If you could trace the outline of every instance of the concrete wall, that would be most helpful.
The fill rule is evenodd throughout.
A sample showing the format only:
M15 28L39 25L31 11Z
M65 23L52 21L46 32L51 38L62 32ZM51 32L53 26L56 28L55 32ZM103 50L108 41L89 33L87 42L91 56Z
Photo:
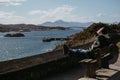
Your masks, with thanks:
M73 57L63 55L61 50L58 50L60 51L46 53L39 55L28 57L20 59L12 60L10 61L0 62L0 80L39 80L51 74L57 73L65 70L69 68L74 66L74 65L78 64L78 62L80 59L80 57L73 56Z

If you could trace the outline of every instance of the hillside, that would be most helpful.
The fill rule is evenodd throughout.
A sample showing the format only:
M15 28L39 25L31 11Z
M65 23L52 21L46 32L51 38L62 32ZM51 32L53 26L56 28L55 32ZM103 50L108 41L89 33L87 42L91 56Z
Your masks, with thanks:
M4 32L15 31L31 31L44 30L54 30L52 29L64 30L68 28L60 27L49 27L36 25L30 24L10 24L4 25L6 24L0 24L0 32Z
M77 45L82 42L84 42L88 41L86 42L90 41L91 41L91 40L94 36L95 35L97 30L102 27L104 26L105 27L108 29L108 33L110 34L115 33L120 33L120 23L116 24L112 24L98 23L93 23L93 24L88 27L88 28L81 32L74 35L70 41L66 42L66 44L70 46Z
M99 28L103 27L103 26L107 28L110 35L111 34L112 35L116 33L120 33L120 23L116 24L112 24L98 23L94 23L91 25L90 26L79 33L77 33L71 36L71 39L66 42L65 44L71 47L76 47L81 45L85 45L85 44L93 42L95 40L95 36L96 32ZM111 40L114 41L118 39L120 39L120 37L113 36L115 37ZM61 48L61 45L59 45L55 48L57 49Z

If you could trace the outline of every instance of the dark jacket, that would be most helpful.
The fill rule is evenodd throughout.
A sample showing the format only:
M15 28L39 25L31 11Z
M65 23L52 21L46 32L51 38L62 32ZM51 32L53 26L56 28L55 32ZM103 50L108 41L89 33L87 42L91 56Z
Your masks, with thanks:
M100 35L96 37L96 41L94 42L92 46L93 46L93 49L100 48L107 46L109 46L110 43L109 38L108 38L103 35Z

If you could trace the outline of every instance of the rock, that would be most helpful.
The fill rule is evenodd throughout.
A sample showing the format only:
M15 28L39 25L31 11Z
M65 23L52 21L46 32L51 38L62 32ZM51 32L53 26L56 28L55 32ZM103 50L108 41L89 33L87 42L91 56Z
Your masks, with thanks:
M43 41L44 42L57 41L69 40L69 38L53 38L47 37L49 38L44 38Z
M25 35L21 33L17 33L13 34L7 34L3 37L24 37Z

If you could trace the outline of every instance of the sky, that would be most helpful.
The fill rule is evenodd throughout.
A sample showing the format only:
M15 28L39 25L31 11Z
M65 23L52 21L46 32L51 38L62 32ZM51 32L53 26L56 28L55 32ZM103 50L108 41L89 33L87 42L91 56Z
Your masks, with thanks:
M49 21L53 22L57 20L62 20L72 22L70 21L77 22L100 22L109 23L120 22L120 0L0 0L0 24L36 24L40 24Z

